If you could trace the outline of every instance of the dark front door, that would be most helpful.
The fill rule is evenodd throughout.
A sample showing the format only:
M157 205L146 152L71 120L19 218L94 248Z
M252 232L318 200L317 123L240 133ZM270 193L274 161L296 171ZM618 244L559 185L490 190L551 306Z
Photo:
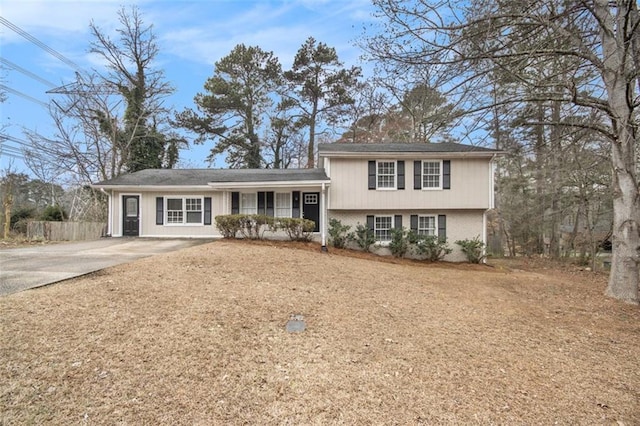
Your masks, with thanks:
M315 221L315 227L314 232L319 232L320 226L320 193L316 192L312 193L308 192L302 194L303 200L303 217L307 219Z
M123 196L122 200L123 204L123 236L139 236L139 210L139 196Z

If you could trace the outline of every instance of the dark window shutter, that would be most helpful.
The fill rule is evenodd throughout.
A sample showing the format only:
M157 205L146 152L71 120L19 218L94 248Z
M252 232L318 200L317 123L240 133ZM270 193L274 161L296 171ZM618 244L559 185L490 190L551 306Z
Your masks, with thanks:
M376 184L376 161L372 160L368 162L368 189L371 190L375 190L377 185Z
M403 161L398 161L397 164L397 189L402 190L406 189L405 188L405 162Z
M292 194L292 217L295 218L299 218L300 216L300 191L293 191Z
M239 214L240 202L240 196L239 192L232 192L231 195L231 214Z
M414 189L422 189L422 161L414 161Z
M258 192L257 195L257 214L259 214L263 215L267 212L265 211L266 205L266 199L265 192Z
M395 215L394 218L394 227L398 229L402 229L402 215Z
M204 200L204 225L211 225L212 221L212 201L211 197L205 197Z
M163 219L164 213L163 215L164 198L162 197L156 197L156 225L163 225Z
M372 231L374 230L374 216L372 215L367 215L366 220L367 224L367 228Z
M446 240L446 215L438 215L438 238L443 241Z
M418 230L418 215L411 215L410 220L410 229L413 231L417 232Z
M274 192L271 191L266 193L266 215L269 216L273 217L274 215Z
M450 189L450 160L444 160L443 163L443 189Z

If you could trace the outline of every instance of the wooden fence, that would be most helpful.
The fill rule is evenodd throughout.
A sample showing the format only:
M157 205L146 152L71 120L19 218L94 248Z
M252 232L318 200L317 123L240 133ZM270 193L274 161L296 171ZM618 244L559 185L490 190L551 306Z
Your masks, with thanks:
M27 225L27 239L42 239L52 241L70 241L93 240L98 239L106 234L106 224L98 222L61 222L39 221L30 221Z

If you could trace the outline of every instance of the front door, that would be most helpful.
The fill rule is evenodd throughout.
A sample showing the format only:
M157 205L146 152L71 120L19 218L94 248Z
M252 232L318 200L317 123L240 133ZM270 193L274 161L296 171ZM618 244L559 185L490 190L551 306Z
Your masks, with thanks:
M303 217L306 219L313 220L315 223L315 227L314 232L319 232L320 228L320 192L314 192L312 193L303 193Z
M128 195L122 197L123 207L123 236L139 236L139 224L140 220L139 217L139 196L132 196Z

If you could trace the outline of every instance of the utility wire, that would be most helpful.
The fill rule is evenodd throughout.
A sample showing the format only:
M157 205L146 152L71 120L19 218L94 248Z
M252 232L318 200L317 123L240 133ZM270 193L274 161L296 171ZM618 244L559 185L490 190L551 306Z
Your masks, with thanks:
M45 44L30 34L9 21L5 18L0 16L0 23L4 25L34 44L47 52L69 66L78 71L81 71L81 68L74 62L67 58L63 55Z
M48 104L30 96L24 93L9 87L3 84L0 84L0 89L9 92L38 104L46 108L48 108Z
M33 79L38 81L51 88L55 88L56 86L55 84L29 71L10 61L4 58L0 57L0 62L8 67L20 72L32 78Z

